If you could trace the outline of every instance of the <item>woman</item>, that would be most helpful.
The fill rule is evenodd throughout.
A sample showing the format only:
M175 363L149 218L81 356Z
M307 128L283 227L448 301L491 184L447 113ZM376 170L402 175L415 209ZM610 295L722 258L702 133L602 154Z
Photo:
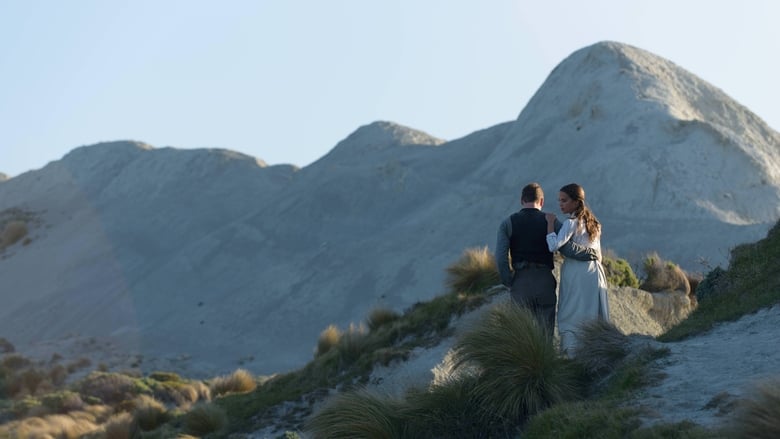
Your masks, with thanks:
M561 268L559 292L558 325L562 352L571 354L576 342L574 333L582 323L595 319L609 320L609 312L607 298L607 285L606 276L600 260L590 261L582 261L566 258ZM559 204L561 211L569 216L557 234L554 232L555 214L549 213L545 215L548 225L547 243L550 251L555 252L569 240L584 247L593 248L601 254L600 238L601 226L596 217L585 204L585 193L583 188L577 184L572 183L561 188L559 194Z

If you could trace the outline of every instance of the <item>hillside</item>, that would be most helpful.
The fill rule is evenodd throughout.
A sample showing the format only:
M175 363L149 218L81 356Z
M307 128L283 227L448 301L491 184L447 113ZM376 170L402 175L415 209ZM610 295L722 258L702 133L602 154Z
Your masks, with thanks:
M30 221L30 243L7 248L0 259L0 334L22 348L67 337L95 337L131 355L143 355L142 369L151 370L163 364L194 376L211 376L243 366L264 374L293 369L310 360L318 333L331 323L342 326L361 321L371 308L382 305L399 311L440 294L444 268L467 247L493 245L498 222L517 208L518 191L528 181L539 181L547 190L548 208L555 211L556 188L575 180L586 188L589 203L604 225L602 245L635 262L651 250L696 272L727 263L730 247L760 238L780 215L780 141L777 133L721 91L665 59L625 44L604 42L576 51L556 68L517 118L448 142L388 121L361 126L315 163L301 169L286 165L268 166L260 160L227 150L178 150L128 141L81 147L42 168L10 179L0 185L0 212L22 212Z

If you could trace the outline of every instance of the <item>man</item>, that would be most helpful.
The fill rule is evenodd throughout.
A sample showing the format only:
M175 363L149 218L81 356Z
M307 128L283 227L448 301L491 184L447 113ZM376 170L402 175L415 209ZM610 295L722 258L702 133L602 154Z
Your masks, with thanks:
M554 330L557 297L555 292L557 283L552 272L554 267L553 255L548 249L546 240L547 224L545 213L541 211L544 204L544 193L539 183L530 183L523 188L521 195L522 209L513 214L501 223L498 232L495 255L502 284L510 288L510 294L513 301L530 309L552 335ZM559 249L564 256L580 260L598 260L598 254L593 250L569 242ZM561 223L556 220L555 231L560 229ZM511 267L509 260L511 255Z

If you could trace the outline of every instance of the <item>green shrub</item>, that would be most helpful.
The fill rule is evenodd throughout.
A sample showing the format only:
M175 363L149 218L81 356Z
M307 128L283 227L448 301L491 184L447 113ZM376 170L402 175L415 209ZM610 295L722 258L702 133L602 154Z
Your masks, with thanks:
M705 298L710 298L715 296L722 288L721 284L725 279L725 270L718 266L706 274L703 280L698 285L695 291L696 297L699 301Z
M646 258L643 266L646 276L639 288L643 290L651 292L672 291L679 291L689 295L690 287L686 273L677 265L669 261L665 261L656 253L651 253Z
M47 373L48 377L52 384L56 386L60 386L64 384L66 379L68 375L66 368L61 365L57 364L51 367Z
M625 286L635 288L639 288L639 281L629 263L625 259L615 258L605 255L602 260L602 264L604 268L608 283L614 286Z
M221 376L214 379L211 383L210 388L212 395L219 396L229 393L243 393L250 392L256 389L257 385L257 381L251 373L243 369L238 369L229 375Z
M79 394L68 390L61 391L45 395L41 399L42 405L45 406L50 413L58 413L62 414L77 410L79 410L85 406Z
M522 439L545 439L549 438L564 439L594 438L605 439L619 439L626 438L628 433L638 428L640 424L637 418L637 410L628 408L621 408L597 402L585 401L560 404L542 412L530 419L522 434Z
M0 367L11 370L19 370L23 368L28 367L32 365L32 361L29 359L19 354L14 353L3 357L2 361L0 361Z
M11 411L15 417L20 418L24 417L34 409L39 408L44 408L40 400L31 396L27 396L14 402L11 407Z
M226 427L228 422L226 412L222 408L211 403L198 403L191 408L183 417L184 428L187 432L197 436L202 436L211 433L219 431Z
M396 312L392 310L385 308L374 308L370 313L367 319L367 323L370 331L375 331L381 327L391 323L398 320L401 316Z
M150 373L148 377L153 380L161 382L183 382L182 378L178 374L173 372L156 371L151 373Z
M304 427L304 431L309 432L314 439L351 438L394 439L404 437L404 423L401 415L404 405L401 401L378 395L364 389L337 395L330 399L323 408L308 419Z
M446 283L451 292L460 292L469 294L480 293L491 287L500 283L497 265L493 254L489 252L487 247L473 248L466 249L458 260L446 269L447 276Z
M481 371L479 382L474 391L476 397L480 399L486 411L508 422L517 422L553 404L574 399L579 396L578 374L574 364L560 356L551 337L529 310L508 301L496 306L488 312L475 328L463 334L455 344L454 366L457 371L477 366Z

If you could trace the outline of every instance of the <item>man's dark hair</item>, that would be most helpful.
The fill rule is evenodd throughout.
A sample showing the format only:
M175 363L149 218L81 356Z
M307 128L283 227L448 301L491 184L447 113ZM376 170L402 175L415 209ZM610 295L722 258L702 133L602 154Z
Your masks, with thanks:
M525 186L522 191L521 198L522 203L528 203L537 201L543 199L544 197L543 191L541 187L538 183L533 182Z

